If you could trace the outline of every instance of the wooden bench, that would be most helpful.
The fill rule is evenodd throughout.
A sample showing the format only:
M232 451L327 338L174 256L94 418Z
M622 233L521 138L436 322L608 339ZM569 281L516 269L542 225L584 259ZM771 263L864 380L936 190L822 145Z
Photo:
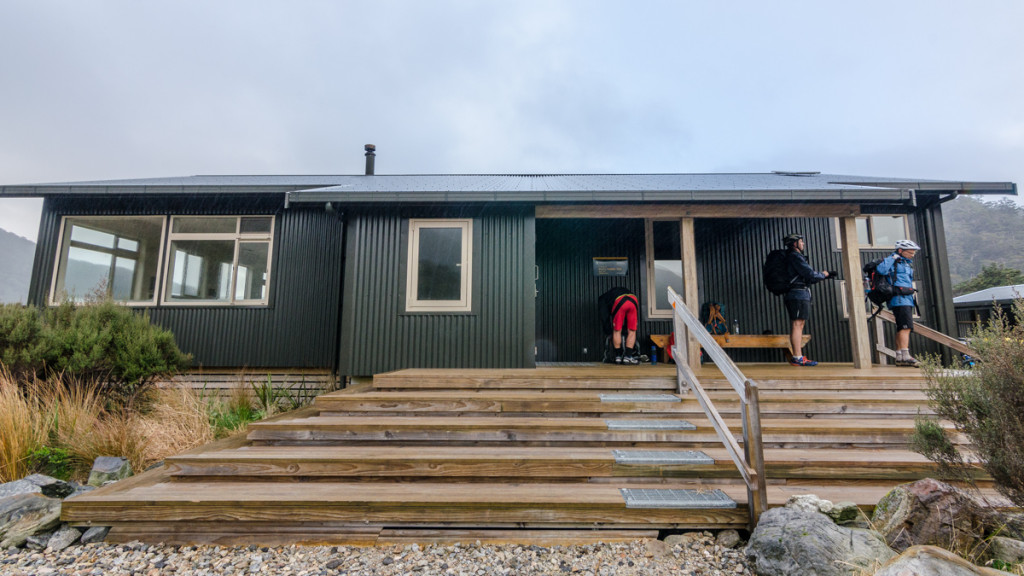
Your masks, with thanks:
M711 335L722 348L753 348L770 349L775 348L787 350L788 355L792 353L789 334L782 335L724 334L725 335ZM662 350L667 346L670 335L666 334L655 334L650 336L651 341ZM811 339L811 335L804 334L802 338L802 346L806 345Z

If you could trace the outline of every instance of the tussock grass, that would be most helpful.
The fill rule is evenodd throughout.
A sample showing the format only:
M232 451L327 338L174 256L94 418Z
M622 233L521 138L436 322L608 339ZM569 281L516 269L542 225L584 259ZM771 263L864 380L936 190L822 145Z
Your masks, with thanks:
M31 396L24 393L7 370L0 367L0 482L9 482L29 474L29 454L45 444L46 438L45 426L38 410Z
M100 387L59 378L20 385L9 373L0 370L0 482L15 480L34 472L45 472L46 461L38 458L38 452L67 454L70 479L86 481L94 459L100 456L119 456L128 459L136 473L169 456L214 440L214 431L207 405L199 395L189 389L177 388L154 391L147 401L144 410L120 408L110 409Z

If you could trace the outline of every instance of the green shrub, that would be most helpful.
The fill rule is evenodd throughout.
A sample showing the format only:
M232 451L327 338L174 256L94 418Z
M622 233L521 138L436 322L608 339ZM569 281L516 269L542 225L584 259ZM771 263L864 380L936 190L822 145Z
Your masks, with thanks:
M58 479L67 481L71 479L74 469L70 453L66 449L44 446L29 452L30 469L45 474Z
M170 332L150 323L148 317L109 299L79 304L67 302L41 313L33 308L5 306L0 315L0 361L14 373L44 378L53 376L77 383L99 386L103 395L116 406L130 404L157 379L188 367L191 359L178 349Z
M1018 506L1024 506L1024 299L1017 299L1013 305L1013 313L1019 321L1015 326L997 307L989 325L978 325L972 332L970 340L980 362L970 371L946 371L934 361L925 363L925 371L929 381L927 393L932 407L938 417L948 420L969 439L969 448L992 478L997 489ZM961 456L952 452L952 444L945 446L936 436L936 425L920 421L912 441L922 454L935 461L956 466Z
M0 364L6 367L10 376L17 380L32 379L40 366L43 342L43 326L40 310L18 304L5 304L0 307Z

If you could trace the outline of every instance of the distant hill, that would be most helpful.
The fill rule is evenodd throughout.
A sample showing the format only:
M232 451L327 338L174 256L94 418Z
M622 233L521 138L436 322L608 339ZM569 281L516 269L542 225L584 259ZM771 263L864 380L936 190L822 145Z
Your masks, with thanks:
M0 228L0 303L25 303L27 299L35 251L35 243Z
M943 211L951 278L954 286L978 275L983 266L994 263L1013 269L1024 271L1024 207L1007 198L994 202L985 202L971 197L961 196L943 206Z

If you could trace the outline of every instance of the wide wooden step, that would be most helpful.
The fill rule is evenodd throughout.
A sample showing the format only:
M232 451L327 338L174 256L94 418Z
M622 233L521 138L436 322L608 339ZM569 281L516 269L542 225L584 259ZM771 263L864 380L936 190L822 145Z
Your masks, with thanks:
M633 418L556 417L434 416L347 416L329 415L288 419L252 424L247 438L255 443L272 444L336 444L340 443L411 444L519 444L589 446L643 446L700 448L721 445L718 436L703 414L689 414L685 421L696 429L681 429L679 419L649 416ZM910 419L837 419L827 420L799 418L762 420L762 434L764 447L906 447L915 423ZM730 419L725 422L736 436L738 442L742 442L740 421ZM954 441L964 442L964 438L947 425ZM665 423L670 429L641 428ZM618 429L616 425L626 424L629 429Z
M438 369L408 369L375 375L372 384L378 390L484 389L525 390L676 390L676 367L670 364L633 366L594 365L582 366L499 370L477 369L442 370ZM782 389L791 390L921 390L925 381L921 370L878 366L868 370L857 371L825 365L811 369L799 368L781 364L752 364L743 367L758 383L762 390ZM706 390L723 390L731 387L714 364L707 364L696 372Z
M379 415L403 415L421 413L439 414L514 415L535 414L585 416L604 416L618 414L654 414L683 417L703 414L703 410L692 394L638 393L627 395L645 399L634 401L602 401L600 393L585 391L531 391L478 390L474 391L430 391L334 393L318 397L314 405L321 413L340 414L373 413ZM895 391L883 394L872 391L849 391L840 396L812 392L767 391L761 394L761 418L816 417L825 418L854 415L870 415L874 417L912 417L920 413L929 413L926 396L921 391ZM740 409L739 398L733 391L708 393L722 415L738 416ZM666 401L648 401L652 397L663 397Z
M492 481L496 478L514 478L520 481L549 481L553 479L574 479L673 478L737 478L739 474L723 448L704 448L699 452L711 459L711 463L687 464L659 463L626 464L616 462L616 448L506 447L499 450L490 447L422 446L298 446L287 451L267 446L244 446L167 458L168 474L173 477L208 478L345 478L351 481L362 479L428 479L463 482ZM768 449L765 453L767 478L771 479L814 478L827 482L841 475L846 479L914 479L936 473L936 465L921 455L904 450L860 449ZM629 454L651 451L642 449L621 450ZM978 479L984 479L983 471L978 468Z

